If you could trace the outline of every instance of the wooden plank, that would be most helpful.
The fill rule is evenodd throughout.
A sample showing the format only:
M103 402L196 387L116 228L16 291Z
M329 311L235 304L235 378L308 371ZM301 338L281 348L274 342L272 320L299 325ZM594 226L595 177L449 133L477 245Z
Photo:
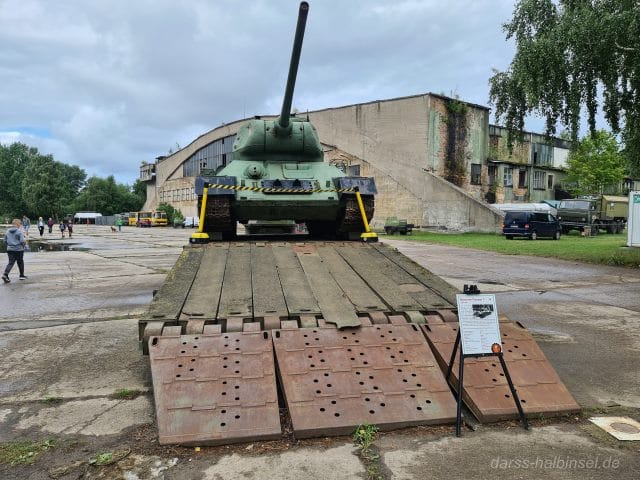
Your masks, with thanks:
M428 288L436 295L441 298L438 302L445 302L445 307L450 308L456 306L456 294L460 292L440 277L434 274L427 269L418 264L391 247L383 244L373 245L376 250L404 270L410 275ZM434 307L442 308L435 303Z
M154 297L148 309L147 316L149 320L156 319L177 320L200 265L203 254L203 249L198 247L186 247L167 276L159 291Z
M347 327L357 327L361 325L354 306L345 295L341 288L336 282L318 253L316 247L303 251L297 252L298 259L303 268L312 290L320 308L323 317L326 322L334 324L340 329Z
M272 244L272 249L276 262L279 280L283 291L289 315L297 316L303 314L321 314L320 309L305 274L291 245L286 243Z
M198 271L184 306L182 313L190 317L196 317L208 319L215 319L217 314L225 269L228 256L229 245L225 243L221 244L209 244L204 250L201 266Z
M251 261L250 245L247 243L229 243L228 257L224 275L220 300L217 317L218 320L225 319L231 316L238 317L252 317Z
M336 251L334 247L327 245L318 247L318 253L334 279L355 307L356 311L361 313L386 310L386 305L363 280Z
M277 316L286 316L288 313L283 291L278 274L276 260L271 247L268 243L251 243L251 265L252 277L253 305L254 317Z
M419 310L423 308L421 304L415 300L407 293L400 288L392 279L397 276L398 266L372 248L353 247L345 246L336 250L369 286L377 293L393 312L402 312L410 310Z

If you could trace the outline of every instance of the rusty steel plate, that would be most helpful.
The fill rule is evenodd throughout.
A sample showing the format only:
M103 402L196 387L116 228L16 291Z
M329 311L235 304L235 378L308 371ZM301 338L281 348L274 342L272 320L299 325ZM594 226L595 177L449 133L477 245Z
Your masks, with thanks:
M573 398L546 357L528 331L517 323L500 323L504 359L519 396L525 414L540 414L553 415L579 411L580 407ZM464 371L463 400L479 421L488 422L518 417L518 413L498 358L497 357L465 358ZM445 373L450 359L458 328L458 323L448 322L441 324L430 324L422 327L435 354L437 361ZM451 375L451 384L457 391L459 361L457 355Z
M149 342L150 359L160 444L209 445L278 438L281 432L272 343L271 332L186 335L152 337Z
M339 330L331 326L324 327L280 330L275 331L273 338L281 383L292 421L294 435L299 438L316 436L350 434L359 424L374 424L383 430L415 425L448 423L455 419L456 407L454 399L423 336L417 326L405 323L404 325L364 325L360 328Z

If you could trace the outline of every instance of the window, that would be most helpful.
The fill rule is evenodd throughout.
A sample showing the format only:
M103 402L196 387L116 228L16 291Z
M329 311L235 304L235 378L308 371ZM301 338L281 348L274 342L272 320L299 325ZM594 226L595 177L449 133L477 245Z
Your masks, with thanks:
M520 171L519 169L518 182L518 188L526 188L526 170L522 169Z
M503 178L503 182L505 187L511 187L513 186L512 175L512 168L510 167L504 167Z
M479 164L471 164L471 184L476 185L481 185L481 165Z
M541 171L534 171L533 186L534 189L544 190L545 188L545 179L546 173Z
M549 174L547 178L547 187L549 190L553 189L553 175Z
M492 186L496 184L497 168L495 165L489 165L488 168L488 183L491 187Z

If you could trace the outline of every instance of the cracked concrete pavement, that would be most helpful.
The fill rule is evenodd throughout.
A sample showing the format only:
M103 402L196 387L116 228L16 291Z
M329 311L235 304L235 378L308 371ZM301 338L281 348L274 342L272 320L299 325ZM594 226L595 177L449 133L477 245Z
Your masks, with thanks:
M367 478L377 472L380 478L407 479L438 478L640 478L639 442L619 442L579 416L562 420L535 420L529 433L512 421L496 425L476 425L455 439L452 427L422 427L381 434L375 443L376 461L364 461L349 438L267 442L201 449L161 449L155 440L154 412L148 361L137 348L137 318L141 315L187 241L190 230L126 228L113 234L108 227L78 226L71 240L48 234L25 258L28 280L19 282L14 271L12 283L0 287L0 351L3 361L0 367L0 442L54 438L63 446L44 453L32 467L0 466L0 478L49 478L53 471L64 473L56 478L267 479L334 479ZM509 256L408 241L386 240L394 246L457 287L476 282L482 291L496 293L499 310L533 331L545 353L580 404L599 412L619 412L640 419L640 363L638 358L640 315L640 274L639 270L587 265L548 259ZM88 467L86 460L96 452L126 448L132 452L122 460L101 469ZM115 393L124 389L136 393L130 398L121 398Z

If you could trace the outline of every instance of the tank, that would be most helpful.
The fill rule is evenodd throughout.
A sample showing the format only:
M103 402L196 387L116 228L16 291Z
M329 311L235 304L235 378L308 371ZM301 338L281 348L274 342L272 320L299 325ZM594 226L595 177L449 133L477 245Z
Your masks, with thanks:
M334 166L324 162L322 146L316 129L309 120L292 115L291 108L309 6L307 2L300 2L298 17L286 87L280 115L275 119L253 118L239 129L232 151L232 159L227 166L211 175L202 175L196 178L196 192L200 212L205 186L209 187L205 210L203 230L213 240L226 240L235 238L237 223L268 221L292 221L305 224L310 235L330 238L355 239L365 230L355 195L356 188L360 193L368 220L372 218L374 210L374 196L377 192L373 178L351 176Z

